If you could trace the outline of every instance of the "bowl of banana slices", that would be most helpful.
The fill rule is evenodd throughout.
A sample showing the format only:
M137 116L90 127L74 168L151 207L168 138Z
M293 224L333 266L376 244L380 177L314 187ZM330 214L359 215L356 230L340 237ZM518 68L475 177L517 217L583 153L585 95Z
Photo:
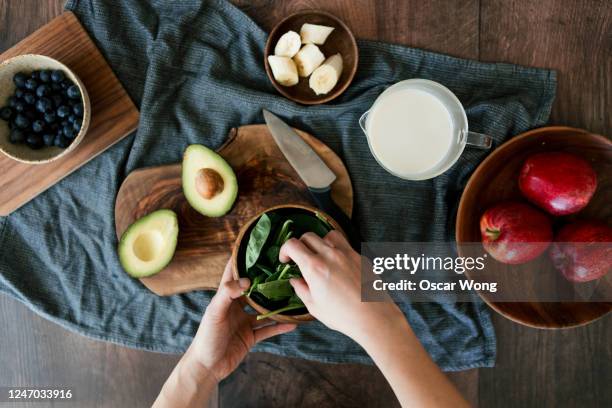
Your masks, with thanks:
M272 83L279 93L291 100L301 104L312 105L329 102L343 93L352 81L356 72L358 63L358 50L356 40L350 29L337 17L322 11L302 11L290 15L277 24L270 33L264 50L265 68Z

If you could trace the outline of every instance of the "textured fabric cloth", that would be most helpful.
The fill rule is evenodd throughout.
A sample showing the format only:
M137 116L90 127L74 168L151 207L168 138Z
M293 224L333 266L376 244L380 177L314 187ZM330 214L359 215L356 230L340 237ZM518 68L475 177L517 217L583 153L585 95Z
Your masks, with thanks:
M456 207L467 178L488 153L468 148L451 170L432 180L417 182L404 181L387 174L372 157L357 120L385 88L400 80L417 77L438 81L454 91L466 108L471 130L493 135L496 147L509 137L547 122L555 91L555 72L509 65L470 61L395 45L359 41L360 59L356 78L346 92L334 102L320 106L299 106L278 95L267 78L263 66L263 48L267 35L253 21L229 3L220 1L70 0L65 6L76 13L141 111L139 130L0 222L0 289L45 317L84 335L133 347L163 352L184 352L213 293L204 291L168 297L158 297L123 272L117 260L113 213L115 196L125 175L140 167L179 162L187 144L200 143L216 148L222 144L231 127L263 122L262 107L276 113L289 123L319 137L343 158L354 184L356 223L366 241L452 241ZM480 302L465 304L405 304L401 305L417 335L437 363L446 371L493 365L495 355L495 336L486 307ZM371 362L363 350L353 341L315 322L256 346L259 351L330 362Z

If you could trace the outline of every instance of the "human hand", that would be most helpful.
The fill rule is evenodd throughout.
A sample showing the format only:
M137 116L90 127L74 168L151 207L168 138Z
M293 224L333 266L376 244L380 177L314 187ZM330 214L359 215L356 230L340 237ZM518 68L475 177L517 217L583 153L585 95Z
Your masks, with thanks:
M256 316L245 312L243 306L237 300L250 285L250 280L246 278L234 280L231 271L231 264L227 263L219 289L207 308L194 339L187 353L213 375L217 382L223 379L233 372L247 354L252 346L263 340L276 335L289 332L296 328L296 324L277 324L267 319L257 321Z
M282 247L280 253L281 263L293 260L299 267L304 279L291 279L292 286L311 314L327 326L344 334L360 342L380 325L394 324L405 319L398 307L392 302L361 302L361 256L353 250L348 242L339 231L331 231L323 239L313 233L306 233L299 239L290 239Z

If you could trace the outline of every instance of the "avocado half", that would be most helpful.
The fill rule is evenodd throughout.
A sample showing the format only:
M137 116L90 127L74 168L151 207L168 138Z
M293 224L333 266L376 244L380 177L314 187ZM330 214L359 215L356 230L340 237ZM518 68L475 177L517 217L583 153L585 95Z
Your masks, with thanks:
M191 206L200 213L209 217L219 217L225 215L232 207L236 199L238 191L238 185L236 176L230 165L216 152L204 146L196 144L187 147L184 154L182 165L182 184L184 195Z
M169 264L175 252L179 228L176 214L172 210L162 209L151 213L141 218L128 227L120 239L118 250L120 262L127 273L132 277L139 278L151 276L159 272Z

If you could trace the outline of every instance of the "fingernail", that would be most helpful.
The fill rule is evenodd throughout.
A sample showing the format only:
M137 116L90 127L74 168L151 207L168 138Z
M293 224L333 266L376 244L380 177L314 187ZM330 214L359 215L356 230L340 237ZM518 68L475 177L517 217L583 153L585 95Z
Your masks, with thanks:
M249 288L250 286L250 279L248 278L240 278L239 281L239 286L244 289Z

